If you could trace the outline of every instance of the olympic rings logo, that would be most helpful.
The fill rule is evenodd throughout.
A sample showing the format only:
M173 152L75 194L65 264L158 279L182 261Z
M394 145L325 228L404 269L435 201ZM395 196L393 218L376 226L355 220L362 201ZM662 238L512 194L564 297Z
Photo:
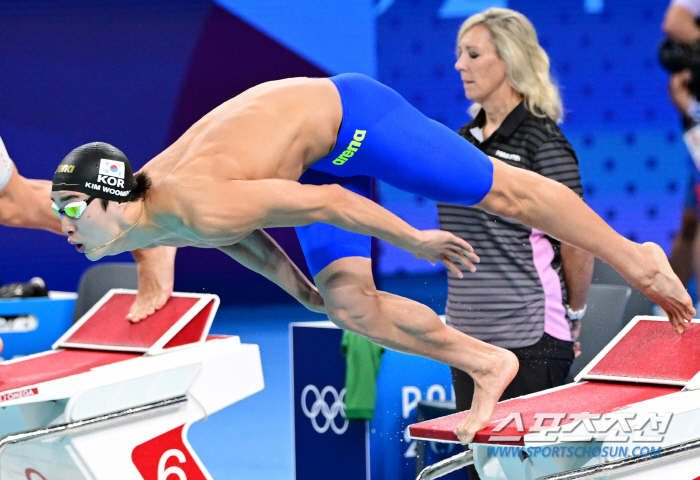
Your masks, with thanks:
M309 384L303 390L301 396L301 403L302 409L305 415L310 418L314 429L318 434L323 434L330 428L338 435L344 434L348 427L349 423L345 418L345 409L344 398L346 391L344 387L339 394L335 388L331 386L326 386L320 393L316 386ZM311 392L313 392L315 399L310 409L307 406L307 395ZM335 420L339 414L343 422L342 426L338 427ZM325 399L327 394L331 394L333 400L330 406ZM325 420L322 426L318 424L317 419L320 414Z

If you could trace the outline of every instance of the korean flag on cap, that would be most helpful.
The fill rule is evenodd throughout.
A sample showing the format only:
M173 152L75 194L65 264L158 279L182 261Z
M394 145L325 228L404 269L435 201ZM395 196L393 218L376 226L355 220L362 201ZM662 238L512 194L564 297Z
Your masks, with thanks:
M100 161L99 174L111 176L122 179L124 179L125 173L125 167L124 162L114 160L102 159Z

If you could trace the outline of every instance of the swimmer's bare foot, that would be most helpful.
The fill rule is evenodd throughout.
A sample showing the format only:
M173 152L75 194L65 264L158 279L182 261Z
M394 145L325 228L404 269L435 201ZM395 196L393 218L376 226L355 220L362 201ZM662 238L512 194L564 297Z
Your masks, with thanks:
M641 282L635 286L666 312L673 327L679 334L683 332L696 313L691 298L672 269L663 250L657 245L653 243L643 243L639 248L647 263Z
M132 323L136 323L150 316L165 305L173 292L174 284L174 263L176 248L172 247L159 247L154 249L144 250L137 250L131 253L137 262L138 278L138 290L136 299L127 316Z
M475 434L489 425L495 408L504 390L517 373L519 364L516 356L510 351L496 347L491 347L494 349L493 358L486 364L489 370L475 371L469 372L475 383L475 390L470 412L457 427L454 432L462 444L467 444L473 441Z

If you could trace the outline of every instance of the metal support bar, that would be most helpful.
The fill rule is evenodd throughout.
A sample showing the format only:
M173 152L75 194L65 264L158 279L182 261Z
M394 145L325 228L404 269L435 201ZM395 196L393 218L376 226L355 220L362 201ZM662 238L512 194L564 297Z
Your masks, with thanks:
M167 408L173 408L187 402L187 395L179 396L153 403L130 408L123 410L69 423L52 426L30 431L13 434L6 436L0 439L0 457L4 453L5 449L11 446L23 443L71 434L80 433L129 419L135 416L141 417L154 416L162 409Z
M423 469L417 478L417 480L431 480L440 477L474 463L472 450L468 450L441 461Z
M590 480L617 474L650 467L659 463L694 453L700 453L700 438L690 441L661 448L660 452L644 456L638 456L630 458L625 458L604 464L581 468L557 474L540 477L536 480Z

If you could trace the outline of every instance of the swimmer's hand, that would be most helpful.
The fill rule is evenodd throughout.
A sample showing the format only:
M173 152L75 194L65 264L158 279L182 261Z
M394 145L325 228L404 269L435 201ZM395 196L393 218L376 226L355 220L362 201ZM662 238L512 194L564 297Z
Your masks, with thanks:
M141 288L141 284L139 284L139 288L137 296L128 313L126 318L132 323L137 323L152 315L166 304L170 297L170 294L163 290L154 290L146 293L142 293L144 289Z
M135 250L132 254L137 263L138 281L138 289L136 298L126 318L132 323L136 323L147 318L165 305L173 292L174 284L174 262L176 250L174 247L159 247L154 249L144 250Z
M428 260L431 264L435 265L436 261L443 263L447 269L460 278L464 277L463 274L454 262L459 262L472 272L476 271L474 264L480 262L479 258L473 251L473 249L469 243L449 232L441 230L425 230L420 232L419 241L418 245L414 247L411 253L417 258Z

